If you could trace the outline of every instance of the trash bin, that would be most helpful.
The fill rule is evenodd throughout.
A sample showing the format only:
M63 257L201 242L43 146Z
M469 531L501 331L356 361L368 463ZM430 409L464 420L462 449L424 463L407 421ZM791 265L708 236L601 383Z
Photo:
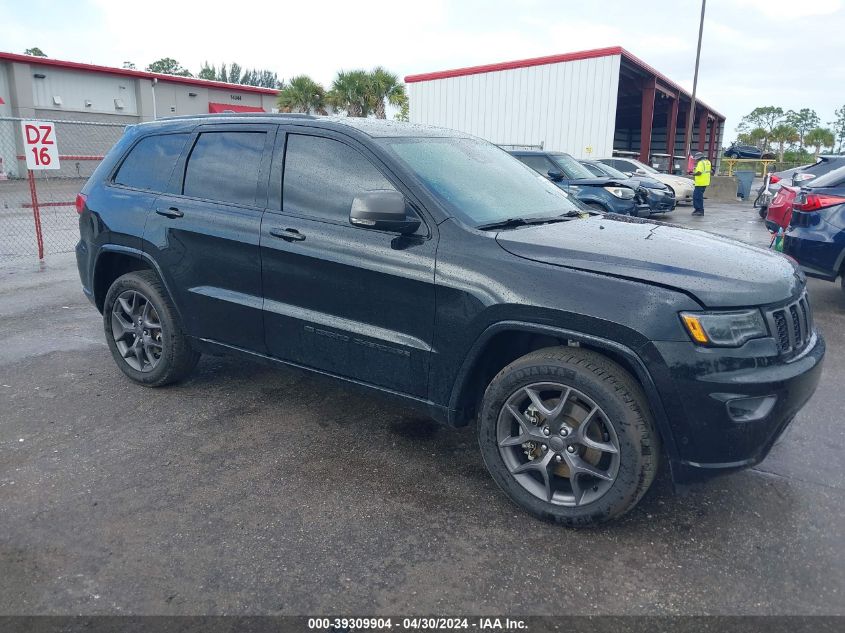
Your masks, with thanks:
M734 173L737 179L738 184L737 189L737 196L741 197L744 201L750 197L753 180L755 176L755 171L751 170L736 170Z

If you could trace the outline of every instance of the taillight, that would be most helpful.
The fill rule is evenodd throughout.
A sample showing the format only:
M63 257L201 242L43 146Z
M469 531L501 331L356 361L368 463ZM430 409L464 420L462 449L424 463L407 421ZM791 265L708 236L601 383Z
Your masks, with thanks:
M87 195L82 193L78 193L76 197L75 202L75 207L78 214L82 214L85 208L86 203L87 199Z
M816 177L814 174L806 173L796 173L793 178L793 182L803 182L811 180Z
M770 182L774 184L775 183L777 183L781 181L781 179L779 176L772 174L770 178Z
M818 194L802 194L793 204L793 209L803 212L810 212L820 210L832 206L845 203L845 197L832 195Z

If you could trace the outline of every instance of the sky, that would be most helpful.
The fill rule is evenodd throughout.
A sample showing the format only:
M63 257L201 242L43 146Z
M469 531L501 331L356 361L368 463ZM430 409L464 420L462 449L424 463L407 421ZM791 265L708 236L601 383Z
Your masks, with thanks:
M147 0L142 3L105 0L44 1L0 0L0 51L20 53L35 45L54 58L112 66L131 60L140 69L161 57L172 57L196 74L204 61L270 69L284 79L304 72L328 87L337 70L384 66L401 76L411 74L610 46L622 46L687 89L691 89L701 0L607 0L588 2L581 0L356 0L331 0L218 3L211 1ZM708 0L705 20L698 91L700 99L727 116L726 135L730 140L741 117L757 106L774 105L787 109L814 108L825 124L834 119L834 110L845 105L845 44L845 0Z

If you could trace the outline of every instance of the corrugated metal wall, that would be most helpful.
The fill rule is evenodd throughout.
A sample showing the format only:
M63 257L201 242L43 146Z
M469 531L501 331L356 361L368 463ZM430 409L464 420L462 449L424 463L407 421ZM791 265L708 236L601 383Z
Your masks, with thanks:
M409 83L410 118L412 122L443 126L479 136L497 144L528 145L543 145L545 149L566 151L577 157L608 156L612 154L620 64L620 55L611 56Z

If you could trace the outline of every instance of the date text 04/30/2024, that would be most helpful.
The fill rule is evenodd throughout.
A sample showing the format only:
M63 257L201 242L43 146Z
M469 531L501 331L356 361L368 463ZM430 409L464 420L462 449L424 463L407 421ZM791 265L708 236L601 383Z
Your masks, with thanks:
M489 617L466 618L462 617L413 617L397 619L389 618L375 618L358 617L354 618L309 618L307 627L311 630L344 631L363 630L389 630L394 628L402 630L488 630L511 631L525 630L527 626L524 620L507 618Z

